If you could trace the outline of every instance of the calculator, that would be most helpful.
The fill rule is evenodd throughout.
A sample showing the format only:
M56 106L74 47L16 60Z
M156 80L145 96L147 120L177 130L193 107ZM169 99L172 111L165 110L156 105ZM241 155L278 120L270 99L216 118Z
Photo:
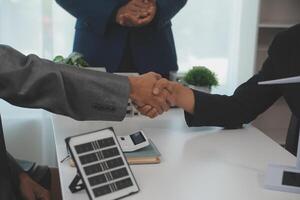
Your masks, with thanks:
M118 199L138 192L139 188L123 153L114 132L113 128L106 129L80 135L72 137L66 139L66 143L77 168L80 176L84 184L89 197L92 200L101 200Z
M146 147L150 144L148 139L144 133L144 132L140 130L132 134L125 136L118 136L117 138L124 153L125 152L132 152Z

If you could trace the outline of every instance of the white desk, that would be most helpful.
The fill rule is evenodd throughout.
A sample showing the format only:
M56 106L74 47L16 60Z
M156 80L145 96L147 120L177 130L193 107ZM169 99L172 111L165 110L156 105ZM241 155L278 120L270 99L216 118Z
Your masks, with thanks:
M80 122L61 116L53 115L53 121L58 161L62 160L67 155L64 140L66 137L84 132L92 131L110 126L113 126L118 135L123 135L142 128L151 140L152 139L162 154L162 160L161 164L155 165L140 165L131 167L140 188L140 192L125 199L152 200L201 200L300 200L300 195L271 191L263 189L263 177L268 163L277 163L281 164L294 165L296 161L295 157L290 154L281 147L258 130L252 127L239 130L223 130L216 128L187 128L184 120L182 111L178 110L174 110L154 120L150 120L144 117L136 117L131 119L127 119L122 122ZM74 194L70 193L68 186L75 175L76 170L69 167L67 162L63 163L59 163L60 177L62 186L63 196L65 200L83 200L88 199L84 191Z

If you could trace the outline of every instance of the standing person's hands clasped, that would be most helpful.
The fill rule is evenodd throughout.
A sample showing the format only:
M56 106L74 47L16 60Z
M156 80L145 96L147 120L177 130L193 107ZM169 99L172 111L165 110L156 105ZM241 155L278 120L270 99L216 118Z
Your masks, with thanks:
M156 14L157 9L156 4L156 0L129 0L129 2L118 10L116 17L116 22L121 25L123 26L130 27L137 27L144 26L150 23L154 18Z

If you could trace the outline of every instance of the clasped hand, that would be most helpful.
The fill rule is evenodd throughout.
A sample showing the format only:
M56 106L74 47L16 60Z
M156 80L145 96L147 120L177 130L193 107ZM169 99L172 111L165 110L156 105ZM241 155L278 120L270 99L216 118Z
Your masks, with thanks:
M176 105L176 96L175 91L176 83L171 82L161 77L160 75L153 72L152 72L136 77L129 77L131 88L131 92L130 97L133 102L137 108L142 114L147 116L153 118L169 110L171 106Z
M156 1L154 0L129 0L129 2L118 10L116 17L116 22L122 26L133 27L137 27L144 26L148 24L152 21L155 16L157 8L156 7Z

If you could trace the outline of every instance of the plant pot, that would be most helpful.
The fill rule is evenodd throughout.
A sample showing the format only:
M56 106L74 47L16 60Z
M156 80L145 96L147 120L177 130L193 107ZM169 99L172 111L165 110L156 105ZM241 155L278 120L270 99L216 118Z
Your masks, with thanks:
M211 93L211 87L207 86L200 86L188 85L188 87L194 90L206 93Z

